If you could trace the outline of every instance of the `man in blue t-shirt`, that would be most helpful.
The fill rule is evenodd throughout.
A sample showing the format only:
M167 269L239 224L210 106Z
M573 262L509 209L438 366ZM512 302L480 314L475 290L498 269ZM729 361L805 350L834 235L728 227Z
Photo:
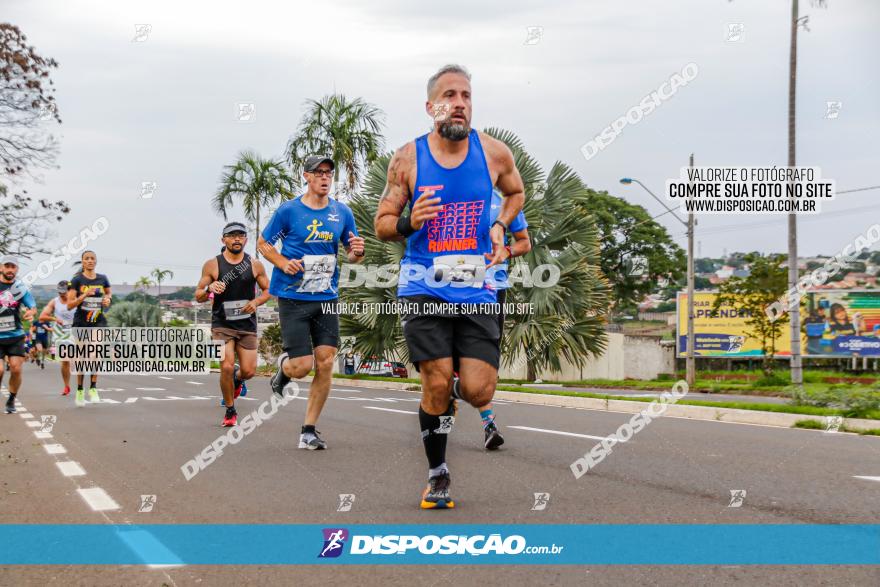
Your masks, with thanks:
M318 435L315 426L329 394L333 366L339 342L339 323L336 308L339 272L337 260L339 242L345 246L349 263L362 263L364 252L364 239L359 237L352 212L348 206L329 197L335 163L328 157L312 156L305 161L304 175L308 188L306 193L281 205L275 212L259 239L259 248L267 260L274 265L269 292L278 298L283 353L277 359L278 372L270 380L273 393L282 398L289 379L305 377L314 366L315 376L311 384L305 420L300 437L299 448L314 450L326 449L327 445ZM279 240L282 244L280 254L274 247Z
M36 304L32 295L21 282L17 281L18 263L15 258L7 256L0 261L0 381L4 374L4 359L9 364L10 376L8 387L9 393L5 409L8 414L16 412L15 401L21 382L21 368L26 354L24 342L25 338L25 331L22 326L21 306L28 308L24 314L24 320L32 320L36 312Z

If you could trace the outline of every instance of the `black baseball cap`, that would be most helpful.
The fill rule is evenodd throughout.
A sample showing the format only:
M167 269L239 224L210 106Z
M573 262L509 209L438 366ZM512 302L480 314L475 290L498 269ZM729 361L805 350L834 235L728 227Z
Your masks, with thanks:
M313 172L323 163L327 163L331 166L331 170L335 169L335 165L332 159L328 157L322 156L314 155L308 157L305 162L304 167L304 172Z
M63 280L58 282L57 287L57 292L60 293L65 293L67 292L69 288L70 282L66 280Z
M237 222L231 222L224 226L222 235L226 236L230 234L240 232L246 235L248 231L246 227L243 223Z

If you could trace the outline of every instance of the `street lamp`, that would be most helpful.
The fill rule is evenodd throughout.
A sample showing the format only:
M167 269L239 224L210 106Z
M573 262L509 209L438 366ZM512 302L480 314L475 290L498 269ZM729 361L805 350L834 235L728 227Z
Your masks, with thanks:
M657 196L640 181L629 177L620 178L620 183L624 185L638 184L658 202L681 223L687 228L688 243L687 262L687 335L686 380L689 387L693 388L695 381L695 362L694 351L695 347L694 334L694 219L693 213L689 213L687 221L682 220L664 201ZM693 155L690 155L690 166L693 167Z

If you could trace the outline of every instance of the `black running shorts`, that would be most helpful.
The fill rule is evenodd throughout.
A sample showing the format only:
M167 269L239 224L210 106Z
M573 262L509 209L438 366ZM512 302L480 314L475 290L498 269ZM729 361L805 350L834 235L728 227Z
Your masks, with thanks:
M445 304L440 299L425 295L401 297L400 302L407 305L408 311L403 314L403 331L409 351L411 361L418 366L419 361L430 360L449 357L456 359L461 357L477 359L487 363L498 369L500 360L500 331L497 313L489 311L491 304L482 305L480 311L432 312L430 307Z
M17 356L23 357L27 355L25 348L25 337L23 335L19 337L0 338L0 361L6 357Z
M338 347L339 339L339 325L338 314L334 312L324 312L324 305L337 305L337 299L322 302L302 301L285 298L278 298L278 303L283 350L292 358L313 355L313 347L325 345L334 347Z

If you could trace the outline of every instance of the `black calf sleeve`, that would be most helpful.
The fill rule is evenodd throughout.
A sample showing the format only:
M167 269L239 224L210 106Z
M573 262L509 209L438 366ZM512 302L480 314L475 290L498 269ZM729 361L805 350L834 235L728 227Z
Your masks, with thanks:
M431 469L438 467L446 461L445 455L448 435L451 431L454 423L454 415L453 402L451 402L445 414L437 416L428 414L419 406L419 419L425 452Z

